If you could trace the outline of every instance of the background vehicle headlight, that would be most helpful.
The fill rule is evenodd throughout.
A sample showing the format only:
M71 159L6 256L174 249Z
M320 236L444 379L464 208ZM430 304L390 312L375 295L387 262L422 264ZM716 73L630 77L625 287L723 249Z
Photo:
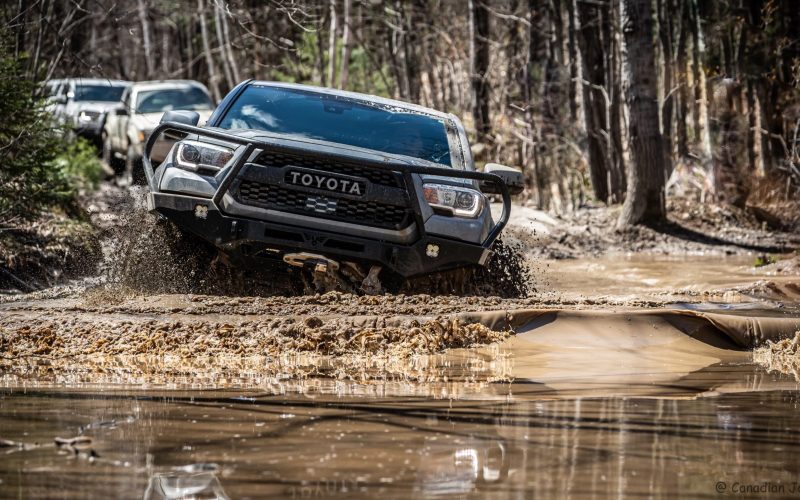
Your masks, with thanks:
M453 213L454 215L464 217L476 217L481 211L483 207L484 197L481 193L473 189L439 184L429 184L425 183L423 187L424 198L431 207L435 209L442 209Z
M176 162L179 167L187 170L196 171L200 169L221 170L233 156L233 150L220 146L192 141L184 141L179 144L176 153Z

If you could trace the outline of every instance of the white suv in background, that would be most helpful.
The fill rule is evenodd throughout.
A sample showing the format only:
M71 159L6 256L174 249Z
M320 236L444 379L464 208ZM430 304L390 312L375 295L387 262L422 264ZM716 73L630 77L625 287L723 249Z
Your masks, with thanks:
M127 89L122 96L120 105L108 113L102 134L103 146L103 158L117 172L123 174L121 182L143 184L145 179L141 164L144 144L152 131L159 123L164 112L178 110L196 111L200 116L200 123L203 124L210 116L215 106L206 87L199 82L188 80L163 80L161 81L136 82Z
M99 147L106 114L109 110L118 107L122 96L125 90L132 83L125 81L95 78L70 78L49 81L44 84L44 92L46 100L46 107L54 116L59 124L65 126L78 135L86 138Z

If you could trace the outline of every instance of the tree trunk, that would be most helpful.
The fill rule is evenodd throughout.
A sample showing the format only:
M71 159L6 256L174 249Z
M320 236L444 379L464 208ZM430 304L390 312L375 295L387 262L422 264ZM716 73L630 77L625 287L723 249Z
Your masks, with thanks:
M209 84L211 88L212 95L217 102L221 99L217 72L212 52L210 48L210 44L207 25L204 12L205 10L204 0L198 0L198 14L200 21L202 42L209 75Z
M669 162L667 177L671 173L672 137L672 130L674 106L673 77L673 39L672 18L675 14L668 4L669 0L658 0L659 36L663 59L663 103L661 107L662 131L666 156Z
M676 131L677 151L680 158L685 158L689 155L688 142L688 131L687 126L689 103L687 60L687 48L689 35L688 28L689 19L688 12L688 7L685 2L681 2L681 17L677 53L677 65L678 73L677 75L679 88L678 93L678 104L676 116Z
M320 21L315 34L317 47L316 56L316 65L320 86L324 87L326 86L325 57L324 43L323 38L324 26L325 22L323 17Z
M224 11L222 5L217 4L219 10L222 27L226 59L230 68L233 81L232 86L236 85L241 81L240 73L236 57L234 55L230 38L230 31L228 19L228 12Z
M328 54L328 75L327 80L332 88L335 84L336 57L337 23L336 0L330 0L329 3L330 18Z
M339 83L338 88L343 89L347 87L349 75L349 66L351 46L350 41L350 31L351 17L350 13L352 0L344 0L342 32L342 55L340 67Z
M612 147L611 156L611 192L614 197L614 202L622 203L627 187L625 160L623 144L623 127L622 123L623 101L621 67L621 36L619 0L612 0L609 10L608 35L607 47L610 52L610 57L608 73L609 79L607 86L611 101L611 108L609 114L609 131L611 138L610 142Z
M420 58L419 56L421 40L420 31L423 27L424 21L423 14L425 7L425 2L422 0L415 0L408 3L406 7L402 10L405 32L402 45L403 51L403 61L404 77L407 84L409 100L416 103L420 102L421 78Z
M217 0L211 0L214 2L215 28L217 39L221 54L223 72L224 72L227 89L230 90L233 86L233 77L230 65L225 48L225 43L222 28L222 19L221 8Z
M601 18L600 8L596 3L578 2L578 17L580 25L580 34L579 38L584 82L583 94L587 139L590 177L595 196L600 201L607 204L610 200L609 179L610 168L607 161L609 148L606 114L609 104L605 90L605 75L603 46L600 34Z
M700 17L698 0L690 0L692 39L692 56L693 62L692 66L694 89L694 106L693 113L695 140L700 144L701 160L707 166L711 163L711 144L708 121L708 104L705 71L703 67L705 55L705 44L700 26Z
M623 30L627 57L625 63L625 76L627 80L626 98L630 112L630 137L633 161L628 171L628 186L626 199L618 223L618 227L640 224L658 223L666 219L665 192L667 161L662 134L659 125L657 75L654 41L655 31L651 0L623 0Z
M576 9L575 0L569 0L568 10L568 48L570 76L569 91L569 98L570 116L573 122L579 122L582 117L579 113L579 89L583 87L579 80L583 78L580 66L581 62L579 59L578 44L576 40L578 27L575 13Z
M141 23L143 44L146 68L146 78L149 79L153 77L154 73L154 66L150 28L150 24L147 15L147 7L145 4L145 0L138 0L138 15L140 23Z
M489 46L488 42L489 32L489 14L482 0L469 0L471 77L473 97L473 115L478 144L486 141L491 130L489 118L489 86L488 82L489 54Z

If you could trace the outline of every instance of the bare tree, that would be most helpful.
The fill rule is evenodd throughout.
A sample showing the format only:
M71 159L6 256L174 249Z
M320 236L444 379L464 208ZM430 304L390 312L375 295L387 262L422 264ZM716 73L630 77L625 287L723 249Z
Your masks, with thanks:
M489 115L489 84L488 80L489 58L489 13L483 0L469 0L470 38L470 62L473 98L473 115L478 142L485 142L491 130Z
M142 37L146 69L146 78L152 78L154 74L154 60L153 55L150 29L150 25L148 17L148 9L145 3L145 0L138 0L138 15L142 30Z
M612 147L608 127L607 113L611 105L609 95L605 87L605 63L606 57L601 36L601 5L592 2L578 1L578 14L580 26L579 43L580 47L584 81L583 96L588 148L590 178L596 198L606 204L612 197L610 177L611 176L610 153ZM614 193L618 200L620 194Z
M210 89L215 100L219 101L221 98L219 87L218 76L214 59L210 46L209 36L206 19L205 18L205 4L204 0L198 0L198 14L200 21L203 50L207 66L209 77L209 83Z
M659 125L658 74L656 63L654 42L655 30L651 0L623 0L623 31L627 57L625 63L625 77L627 81L626 99L630 112L629 132L633 161L628 170L627 196L618 223L619 227L645 223L658 223L666 219L665 194L666 173L668 166L664 141Z

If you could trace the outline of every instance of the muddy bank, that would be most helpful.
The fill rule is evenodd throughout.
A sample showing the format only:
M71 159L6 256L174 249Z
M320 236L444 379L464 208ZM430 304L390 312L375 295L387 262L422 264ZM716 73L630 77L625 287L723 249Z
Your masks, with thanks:
M668 222L655 227L642 226L624 230L614 229L621 210L620 206L583 208L569 214L551 215L526 207L515 206L507 233L527 243L532 256L549 259L568 259L641 252L668 255L753 255L754 261L757 256L790 253L800 248L800 232L788 227L772 227L748 211L725 205L693 202L680 198L671 198L668 202Z
M18 291L29 292L46 288L73 278L96 274L102 256L96 229L87 221L73 220L62 216L50 215L28 224L0 227L0 295Z

